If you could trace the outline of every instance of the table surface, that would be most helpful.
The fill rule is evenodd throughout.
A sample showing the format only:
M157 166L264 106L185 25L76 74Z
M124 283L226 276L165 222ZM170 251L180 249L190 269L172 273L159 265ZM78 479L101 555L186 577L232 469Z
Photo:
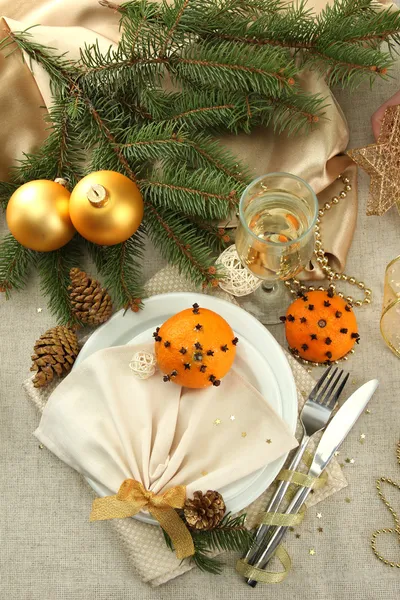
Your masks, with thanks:
M0 510L2 517L0 595L8 600L125 600L134 598L168 600L215 598L220 600L250 597L264 598L270 594L277 600L292 598L326 600L349 598L360 600L396 600L399 596L400 586L399 571L382 564L373 556L369 540L374 529L392 526L392 518L377 496L374 482L382 474L400 481L400 469L395 458L395 446L399 438L399 407L400 362L387 348L380 337L379 326L385 265L399 253L400 217L395 208L382 217L366 217L365 212L369 178L359 173L359 219L346 271L367 283L373 289L373 305L357 312L362 343L348 363L352 390L370 377L379 377L381 385L370 406L371 414L362 416L341 450L340 459L354 458L355 462L344 467L349 486L317 507L323 518L317 519L315 510L311 510L298 530L300 539L291 534L286 543L293 560L293 571L284 583L270 589L260 586L254 591L247 588L233 569L235 557L227 556L227 567L221 576L212 576L195 570L159 588L153 589L139 581L132 572L122 548L110 528L90 525L87 516L87 490L80 477L40 446L31 434L38 422L38 414L25 397L21 384L29 373L31 350L36 339L54 323L39 289L37 277L32 277L26 290L13 296L10 302L0 298L0 386L1 392L0 433L1 481ZM338 91L336 95L348 119L351 133L350 148L373 142L369 118L377 107L398 89L399 68L395 78L387 84L377 84L371 92L366 88L356 93ZM145 255L145 273L149 278L162 264L150 246ZM399 562L398 543L394 540L385 546L388 555ZM69 482L69 496L60 497L56 482L62 478ZM389 491L388 495L400 511L400 496ZM282 343L282 327L270 328ZM366 434L364 445L359 442L361 432ZM0 230L6 230L2 216ZM315 548L315 556L308 554L311 548Z

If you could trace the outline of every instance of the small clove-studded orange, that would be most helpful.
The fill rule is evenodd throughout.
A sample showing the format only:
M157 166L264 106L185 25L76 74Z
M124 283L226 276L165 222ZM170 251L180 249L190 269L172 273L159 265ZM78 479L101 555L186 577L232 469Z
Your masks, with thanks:
M169 319L152 334L155 340L155 350L158 366L164 375L162 379L166 382L173 382L189 388L204 388L212 385L219 386L223 377L228 373L234 361L238 339L229 325L221 316L210 310L202 308L195 303L192 308L181 311Z
M291 351L294 355L312 362L328 364L345 356L359 340L357 321L351 306L344 300L330 291L316 291L306 292L289 306L286 316L281 319L285 322L286 337Z

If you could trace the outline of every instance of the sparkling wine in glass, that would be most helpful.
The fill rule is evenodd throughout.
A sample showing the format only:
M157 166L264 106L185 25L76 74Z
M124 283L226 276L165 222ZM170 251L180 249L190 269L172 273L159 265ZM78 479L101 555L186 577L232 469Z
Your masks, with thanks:
M253 294L242 302L245 308L254 314L265 324L279 323L279 316L284 315L287 296L282 282L297 275L311 259L314 248L314 227L318 212L318 201L312 189L302 178L286 173L272 173L254 180L246 189L241 198L239 212L240 221L236 236L236 245L238 254L244 266L253 274L263 280L263 285Z

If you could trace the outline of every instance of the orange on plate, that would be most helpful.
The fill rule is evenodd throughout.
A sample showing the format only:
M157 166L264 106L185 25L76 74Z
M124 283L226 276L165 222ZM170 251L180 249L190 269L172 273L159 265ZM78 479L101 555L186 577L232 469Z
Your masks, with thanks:
M289 306L286 315L283 319L285 323L286 336L290 349L293 354L309 361L328 364L345 356L359 340L357 321L351 306L345 301L331 292L319 291L307 292L307 291Z
M198 304L194 304L192 308L181 311L169 319L159 328L154 332L156 357L159 368L164 374L164 381L172 381L180 385L190 388L203 388L211 385L218 386L231 367L235 358L238 339L229 325L220 315L208 309L200 308Z

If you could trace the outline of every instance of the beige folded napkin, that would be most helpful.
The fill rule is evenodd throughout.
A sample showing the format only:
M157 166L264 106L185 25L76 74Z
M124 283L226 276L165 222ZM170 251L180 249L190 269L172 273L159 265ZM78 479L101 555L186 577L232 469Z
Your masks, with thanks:
M192 564L188 561L181 563L171 551L166 547L160 528L128 518L112 520L101 525L110 527L116 532L126 552L133 570L141 580L153 586L157 586L163 584L193 568ZM175 268L167 267L160 271L145 284L146 296L175 291L200 291L189 281L179 274ZM324 500L347 485L346 480L336 459L333 459L326 471L328 477L326 486L317 490L308 498L307 505L312 506ZM287 358L291 367L295 379L298 395L299 410L303 405L306 398L316 383L307 372L291 355L287 354ZM38 389L33 386L31 377L23 385L29 398L38 410L42 413L50 396L60 383L56 380L46 388ZM271 485L261 496L245 509L249 527L254 527L259 513L265 509L273 490ZM235 299L224 292L217 290L217 295L236 304ZM79 528L74 526L73 520L70 525L78 539L80 534ZM81 501L90 504L90 495L85 495ZM296 436L301 435L301 427L298 423ZM92 499L96 495L92 491Z
M296 446L297 442L284 422L269 405L267 400L247 381L233 369L223 379L220 387L211 386L203 389L187 389L171 382L165 383L159 370L147 380L138 379L129 367L129 362L136 351L153 347L128 345L100 350L89 357L66 377L49 398L39 426L35 433L36 437L62 460L86 477L103 496L115 494L125 479L137 479L149 490L161 495L170 487L186 485L188 498L197 490L206 491L210 489L221 491L227 486L272 462ZM273 439L268 445L265 439Z

